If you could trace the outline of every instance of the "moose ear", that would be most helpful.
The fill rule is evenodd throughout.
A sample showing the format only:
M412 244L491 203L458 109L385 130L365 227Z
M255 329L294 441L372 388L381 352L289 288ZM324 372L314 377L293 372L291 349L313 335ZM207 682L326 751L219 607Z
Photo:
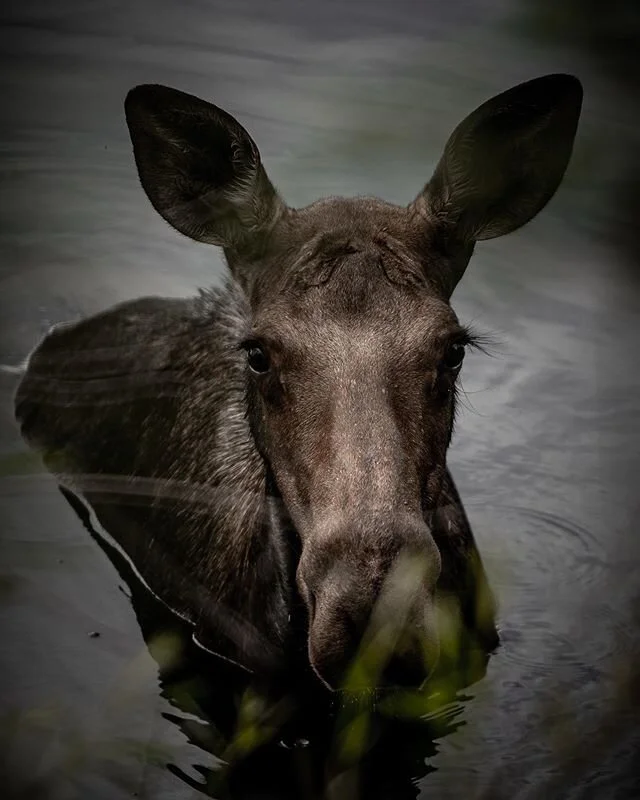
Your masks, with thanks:
M430 218L440 221L461 241L472 242L508 234L531 220L550 200L559 186L569 162L581 110L583 93L580 81L571 75L551 74L518 85L488 100L460 123L448 140L443 154L430 181L412 205Z
M211 104L191 95L160 85L139 85L128 92L125 102L125 112L141 184L155 209L174 228L193 239L222 246L232 250L241 248L270 229L286 208L264 171L257 147L247 132L231 115Z

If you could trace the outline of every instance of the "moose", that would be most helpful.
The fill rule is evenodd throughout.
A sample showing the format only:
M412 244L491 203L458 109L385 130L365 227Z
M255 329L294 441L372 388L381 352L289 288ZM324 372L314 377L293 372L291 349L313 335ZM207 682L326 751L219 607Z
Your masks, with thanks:
M535 217L555 194L569 163L582 106L583 86L572 74L549 74L520 84L484 102L453 130L430 180L407 207L370 197L327 197L302 208L289 208L269 179L254 140L234 117L209 102L163 85L138 85L126 94L125 114L140 182L153 207L178 233L222 248L229 268L225 283L186 299L145 297L124 302L92 316L53 327L29 357L14 400L22 435L62 486L77 492L116 542L150 592L191 625L198 645L256 675L273 676L304 668L320 686L339 691L363 646L375 639L385 652L372 681L379 687L420 687L439 661L442 602L456 609L463 626L489 654L498 644L496 603L446 459L455 420L458 377L474 332L460 323L449 302L478 242L511 233Z

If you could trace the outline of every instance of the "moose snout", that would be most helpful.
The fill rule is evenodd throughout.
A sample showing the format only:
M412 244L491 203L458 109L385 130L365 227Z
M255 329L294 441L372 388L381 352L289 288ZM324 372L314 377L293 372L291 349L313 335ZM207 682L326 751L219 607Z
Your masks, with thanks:
M308 651L311 665L322 682L334 691L341 688L357 691L386 687L419 687L428 677L435 665L438 654L438 642L435 628L426 619L422 621L396 619L387 626L377 626L372 613L365 623L355 623L347 599L342 597L337 607L329 611L321 607L310 629ZM426 609L419 609L417 614L427 616Z
M419 687L428 677L436 663L439 650L434 597L440 569L440 556L427 528L421 524L418 537L397 536L395 540L375 543L345 534L340 539L326 539L322 544L309 542L305 547L298 572L298 581L309 610L308 653L311 665L318 676L330 689L365 690L386 687Z

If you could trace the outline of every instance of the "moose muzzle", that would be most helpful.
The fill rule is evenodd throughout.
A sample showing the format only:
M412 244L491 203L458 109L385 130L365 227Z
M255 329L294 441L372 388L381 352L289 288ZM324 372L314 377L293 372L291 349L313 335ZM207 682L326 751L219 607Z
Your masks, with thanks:
M428 528L422 519L379 520L375 524L339 526L306 540L298 571L298 583L309 610L308 654L312 667L322 681L332 690L343 689L358 691L391 686L418 687L426 680L436 663L439 651L434 597L436 584L440 571L440 555Z

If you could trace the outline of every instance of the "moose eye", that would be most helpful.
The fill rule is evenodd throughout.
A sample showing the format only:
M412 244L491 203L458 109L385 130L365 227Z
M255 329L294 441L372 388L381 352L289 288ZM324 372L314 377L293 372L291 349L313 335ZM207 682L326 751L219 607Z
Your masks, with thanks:
M248 342L245 346L249 368L256 374L264 374L268 372L270 367L270 360L268 355L264 348L259 344L254 342Z
M457 371L461 367L465 354L465 346L457 341L448 346L442 362L442 366L445 370L452 371Z

